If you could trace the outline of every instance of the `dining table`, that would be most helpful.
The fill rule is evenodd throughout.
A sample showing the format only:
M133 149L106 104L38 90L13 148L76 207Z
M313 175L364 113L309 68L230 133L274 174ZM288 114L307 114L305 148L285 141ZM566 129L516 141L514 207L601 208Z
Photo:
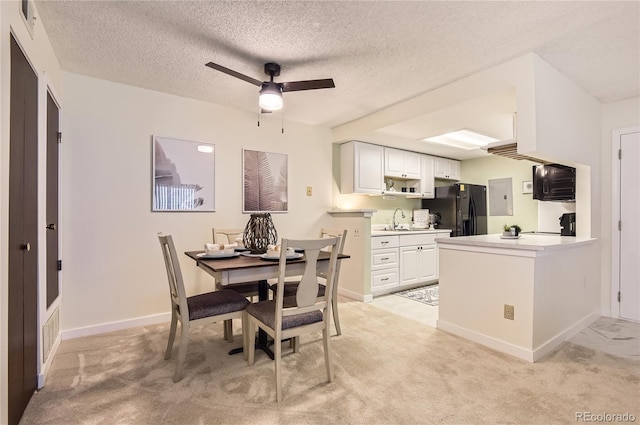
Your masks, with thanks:
M223 286L227 286L231 289L234 284L255 281L259 281L258 301L264 301L269 299L269 286L268 279L279 278L279 257L267 257L263 255L249 254L245 252L237 252L232 255L213 257L204 257L204 251L199 251L188 251L184 254L194 260L197 266L211 276ZM285 272L285 276L299 276L303 274L306 262L303 254L287 260L287 266ZM266 332L260 329L258 335L255 348L264 351L272 360L274 357L273 352L269 347L269 343ZM330 253L321 251L317 261L317 273L326 273L329 265ZM345 254L338 254L338 262L351 257ZM229 354L235 354L243 351L242 347L230 350Z

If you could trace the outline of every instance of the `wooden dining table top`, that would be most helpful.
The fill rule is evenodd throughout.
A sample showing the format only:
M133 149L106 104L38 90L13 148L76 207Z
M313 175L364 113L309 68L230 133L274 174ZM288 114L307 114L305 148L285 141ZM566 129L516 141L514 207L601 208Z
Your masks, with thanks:
M242 255L224 258L201 258L197 256L205 251L201 250L199 251L188 251L184 253L197 262L202 264L214 271L219 272L260 267L277 266L280 260L266 260L258 256L250 256ZM321 251L317 261L328 261L330 258L330 252ZM287 260L287 264L298 263L303 263L306 261L304 255L300 258ZM345 254L338 254L338 260L350 258L350 256Z

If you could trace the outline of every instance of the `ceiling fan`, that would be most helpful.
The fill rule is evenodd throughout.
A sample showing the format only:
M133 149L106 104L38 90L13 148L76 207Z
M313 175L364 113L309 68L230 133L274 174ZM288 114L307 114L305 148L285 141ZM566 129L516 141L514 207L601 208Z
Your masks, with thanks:
M281 109L283 105L282 93L285 92L309 90L329 88L336 88L332 78L326 79L310 80L278 83L273 81L275 77L279 76L281 68L279 64L270 62L264 65L264 72L271 77L269 81L261 81L212 62L208 62L206 66L260 87L259 105L263 111L269 112Z

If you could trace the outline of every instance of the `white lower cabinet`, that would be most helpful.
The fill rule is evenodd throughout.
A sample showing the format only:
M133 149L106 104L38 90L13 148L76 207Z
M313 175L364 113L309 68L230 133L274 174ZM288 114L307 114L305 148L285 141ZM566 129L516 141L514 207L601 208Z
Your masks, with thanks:
M428 281L437 279L438 275L437 270L437 261L436 244L431 245L415 246L404 247L400 248L400 283L402 285Z
M371 290L373 295L381 295L399 290L437 281L438 277L438 252L435 238L449 237L449 231L440 233L422 233L393 236L373 236L371 246Z
M399 271L399 252L398 248L399 240L399 236L393 236L380 236L372 237L371 250L371 289L372 293L390 292L399 285L398 273Z

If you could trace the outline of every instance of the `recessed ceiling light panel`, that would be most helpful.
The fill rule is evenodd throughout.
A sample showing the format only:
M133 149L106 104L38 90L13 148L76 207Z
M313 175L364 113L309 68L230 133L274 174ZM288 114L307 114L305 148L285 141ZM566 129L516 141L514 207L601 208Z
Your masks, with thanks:
M430 142L467 150L476 149L487 145L491 143L499 141L500 140L466 129L448 133L437 136L421 139L421 141Z

